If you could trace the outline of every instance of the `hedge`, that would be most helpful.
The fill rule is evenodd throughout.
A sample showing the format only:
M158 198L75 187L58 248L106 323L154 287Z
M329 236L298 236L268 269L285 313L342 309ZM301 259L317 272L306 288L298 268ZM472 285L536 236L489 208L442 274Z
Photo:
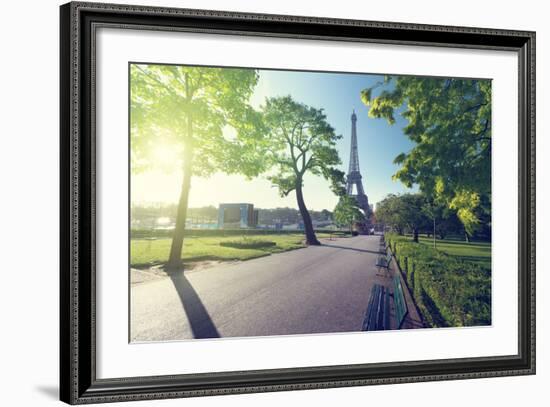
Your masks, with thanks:
M455 258L426 245L413 242L408 238L391 233L385 233L385 240L391 249L421 312L427 324L432 327L446 327L491 325L491 269L484 266Z

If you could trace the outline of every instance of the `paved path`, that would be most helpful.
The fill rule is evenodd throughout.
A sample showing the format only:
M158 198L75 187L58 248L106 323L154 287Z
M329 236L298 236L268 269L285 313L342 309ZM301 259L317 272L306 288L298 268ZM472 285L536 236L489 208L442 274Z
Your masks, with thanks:
M196 338L255 336L360 331L362 325L372 285L380 280L375 266L379 248L379 236L358 236L353 238L323 239L323 246L315 246L238 263L222 264L207 269L194 272L178 273L171 276L144 282L131 286L131 337L133 341L172 340Z

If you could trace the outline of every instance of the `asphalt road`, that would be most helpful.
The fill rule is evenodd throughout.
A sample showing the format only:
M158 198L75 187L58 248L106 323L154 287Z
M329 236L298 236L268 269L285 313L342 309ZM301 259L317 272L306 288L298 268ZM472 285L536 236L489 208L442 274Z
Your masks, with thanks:
M158 278L131 286L131 341L154 341L199 338L232 337L360 331L362 325L372 285L379 279L375 265L378 256L379 236L358 236L353 238L323 239L323 245L273 255L243 262L217 265L207 269L176 274L169 277Z

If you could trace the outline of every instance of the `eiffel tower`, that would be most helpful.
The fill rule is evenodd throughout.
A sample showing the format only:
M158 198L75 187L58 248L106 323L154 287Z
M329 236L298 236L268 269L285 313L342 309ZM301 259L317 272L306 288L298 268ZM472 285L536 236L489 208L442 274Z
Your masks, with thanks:
M359 163L357 141L357 135L356 126L357 118L354 110L351 116L352 127L351 136L351 144L349 168L347 176L347 194L355 198L359 206L368 218L370 213L370 209L367 195L365 193L362 182L362 177L360 172ZM353 186L355 185L357 193L353 195Z

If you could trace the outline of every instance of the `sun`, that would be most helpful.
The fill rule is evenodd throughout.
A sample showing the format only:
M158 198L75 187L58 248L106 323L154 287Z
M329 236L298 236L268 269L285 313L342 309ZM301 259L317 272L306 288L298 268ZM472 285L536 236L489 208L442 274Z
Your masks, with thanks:
M173 165L178 159L179 154L177 150L174 146L166 144L162 144L155 146L152 150L152 157L154 161L162 166L169 165Z

